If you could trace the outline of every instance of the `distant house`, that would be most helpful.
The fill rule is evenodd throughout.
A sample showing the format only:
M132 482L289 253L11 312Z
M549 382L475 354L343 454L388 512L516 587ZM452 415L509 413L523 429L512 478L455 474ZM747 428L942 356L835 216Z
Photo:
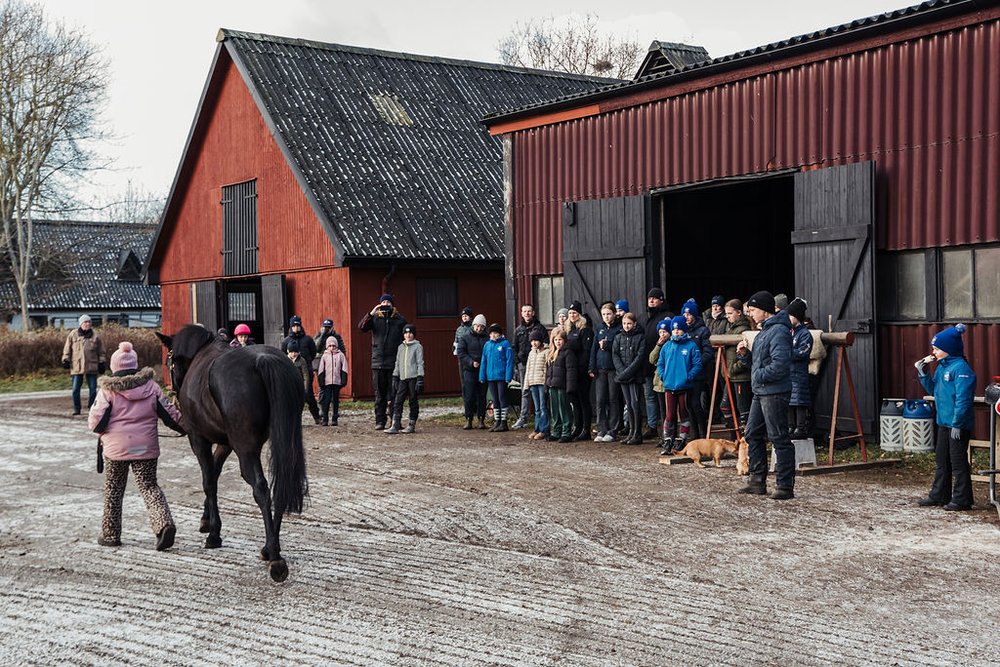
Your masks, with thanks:
M47 326L76 326L79 317L85 313L92 317L96 325L111 322L133 327L157 327L161 325L160 288L142 283L142 259L148 251L156 228L153 224L36 220L33 224L33 244L35 251L35 276L29 283L28 315L32 328ZM21 328L20 301L8 267L3 265L0 270L0 317L14 329Z
M286 331L289 314L299 314L311 335L328 316L344 337L351 366L349 392L355 396L371 395L370 336L357 331L357 324L385 291L392 294L401 313L417 326L426 354L428 392L456 392L460 382L451 346L460 308L469 305L492 321L505 322L503 141L491 137L479 121L487 113L590 90L609 83L604 79L221 30L218 47L146 268L148 282L162 286L165 330L169 332L192 320L213 329L247 323L258 341L276 345Z

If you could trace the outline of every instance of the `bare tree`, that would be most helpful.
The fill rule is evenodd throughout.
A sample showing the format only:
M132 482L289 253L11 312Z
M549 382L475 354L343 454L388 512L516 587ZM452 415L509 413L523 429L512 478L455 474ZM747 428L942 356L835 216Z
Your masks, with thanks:
M497 44L498 57L503 64L561 71L578 74L604 76L625 79L633 76L645 52L639 45L637 38L603 34L598 27L598 16L589 14L582 16L572 15L557 22L553 17L530 20L524 23L516 23L509 34Z
M116 194L106 201L96 206L93 211L98 219L114 224L122 223L129 224L152 224L158 222L165 203L165 196L141 189L129 181L124 192Z
M34 215L56 216L72 200L76 178L96 165L95 143L103 134L98 118L105 99L108 78L107 66L96 47L80 32L50 20L39 7L14 0L6 0L0 7L0 172L0 248L8 259L21 304L22 328L28 330L27 289L34 272L32 221Z

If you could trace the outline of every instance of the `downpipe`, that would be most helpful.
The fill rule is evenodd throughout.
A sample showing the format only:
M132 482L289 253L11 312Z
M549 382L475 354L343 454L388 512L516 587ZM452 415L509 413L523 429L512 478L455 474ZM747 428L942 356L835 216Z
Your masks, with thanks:
M997 498L997 476L1000 472L997 468L997 458L998 438L997 422L1000 417L1000 382L1000 376L995 376L992 384L987 386L985 392L985 399L990 411L990 425L989 436L990 440L989 457L990 470L982 470L978 473L989 477L988 487L989 491L989 500L997 510L1000 517L1000 502Z

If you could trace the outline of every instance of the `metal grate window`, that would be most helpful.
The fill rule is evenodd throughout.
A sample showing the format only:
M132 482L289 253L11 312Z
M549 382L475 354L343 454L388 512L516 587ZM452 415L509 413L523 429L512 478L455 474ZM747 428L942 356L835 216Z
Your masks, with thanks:
M257 203L256 180L222 187L223 229L223 270L225 276L249 275L257 273Z

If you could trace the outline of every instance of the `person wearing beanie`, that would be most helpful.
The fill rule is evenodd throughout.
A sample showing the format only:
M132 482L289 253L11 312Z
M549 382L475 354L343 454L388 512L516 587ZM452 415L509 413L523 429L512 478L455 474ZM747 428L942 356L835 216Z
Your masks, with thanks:
M789 301L787 295L780 293L774 296L775 308L775 313L788 307Z
M460 361L458 359L458 347L460 339L472 330L473 311L471 307L465 306L459 314L460 322L456 329L453 344L453 355L458 363L458 368L460 384L463 388L464 395L464 382L465 378Z
M614 307L616 314L619 319L625 315L623 314L630 312L630 308L629 301L625 299L620 299L614 302Z
M342 336L337 331L331 318L325 318L321 324L321 328L313 339L315 348L318 354L326 350L326 343L330 337L334 337L337 342L339 351L343 354L346 360L347 353Z
M557 326L564 327L565 324L568 318L568 314L569 312L567 308L561 308L557 311L556 316Z
M671 318L666 318L657 323L657 328L658 338L656 344L648 354L648 362L656 367L659 361L659 357L663 347L670 339L672 331ZM657 396L659 406L661 413L664 412L664 385L658 370L654 370L653 377L653 389ZM668 452L672 451L673 445L673 434L670 439L661 442L661 447L666 449ZM681 318L677 318L682 320L682 326L686 326L686 322ZM662 424L660 427L662 435Z
M375 430L385 430L388 415L392 412L389 408L389 403L393 400L392 391L392 380L399 346L403 341L403 328L407 322L394 306L394 300L391 294L382 294L377 304L363 317L358 326L360 331L372 334L372 349L371 356L372 384L375 395L374 408Z
M397 390L393 401L392 424L385 432L389 434L406 433L414 433L419 414L419 403L418 399L424 388L424 352L421 344L416 338L417 328L415 324L409 323L403 327L403 341L398 350L393 376ZM403 430L401 423L403 403L408 400L409 404L408 426Z
M691 422L688 426L690 433L690 439L702 438L707 432L707 426L710 397L708 391L708 383L711 378L715 368L715 353L710 341L711 334L704 320L694 299L690 297L682 307L681 314L686 322L688 336L698 345L701 356L701 371L689 389L689 409L691 417Z
M153 532L156 537L155 548L162 551L173 546L176 530L164 493L157 481L157 463L160 454L157 427L158 419L175 431L184 435L184 421L178 409L166 399L155 379L154 371L148 367L139 370L137 354L129 341L122 341L110 360L113 375L99 378L100 391L88 414L88 427L100 435L98 450L98 473L102 468L105 475L104 507L99 545L111 547L121 546L122 505L129 469L133 472L134 482L145 503Z
M302 359L302 363L297 365L305 368L307 373L304 386L305 390L304 399L315 422L318 426L321 422L320 414L313 388L313 374L315 367L314 361L317 356L316 342L305 333L301 318L297 315L293 315L289 321L289 333L281 342L281 350L288 355L293 345Z
M751 405L752 397L749 358L737 356L736 346L726 346L724 355L732 392L732 400L735 404L737 420L741 431L745 428ZM732 299L725 304L725 315L727 323L725 335L741 336L752 328L750 323L743 311L743 303L738 299ZM730 403L729 392L723 392L722 411L727 429L733 423L732 414L733 407Z
M480 382L480 370L484 348L487 340L487 322L484 314L477 314L473 320L470 330L458 341L457 350L459 362L463 375L462 380L464 412L466 422L462 429L468 430L473 428L473 418L478 419L478 428L485 429L485 418L487 399L487 386L485 382Z
M939 331L931 340L931 354L915 362L919 380L926 391L934 396L935 401L937 430L935 442L935 475L929 494L917 503L921 506L940 506L949 511L962 511L971 509L974 503L969 458L969 441L974 423L973 400L977 379L964 355L964 345L962 336L966 329L963 323ZM937 363L933 376L926 373L926 366L936 359Z
M791 379L791 390L788 414L788 421L791 440L799 440L810 438L812 433L812 400L808 368L813 346L813 336L805 323L806 301L796 296L784 310L788 315L793 328L790 375Z
M573 417L573 426L572 437L576 440L590 440L593 417L593 406L590 399L592 379L588 372L594 336L594 330L587 317L582 314L583 307L580 301L574 300L569 304L567 318L563 328L566 334L566 348L574 357L575 366L578 372L575 391L566 391Z
M513 378L514 356L510 343L504 336L502 327L496 323L490 325L488 331L489 339L484 344L479 372L479 381L487 385L492 398L495 423L491 431L498 432L508 431L506 393L508 385Z
M645 370L649 363L649 358L645 346L644 332L638 323L636 315L630 312L621 317L622 331L616 336L612 345L612 357L615 367L616 379L622 390L628 418L628 432L623 441L624 445L633 445L642 444L643 434L641 415L643 399L643 383L645 379Z
M537 332L541 334L544 342L544 328L536 317L534 306L530 304L523 304L520 309L520 321L514 331L514 336L511 344L515 357L516 366L515 371L522 390L521 394L520 413L511 428L517 430L525 427L533 405L533 401L530 390L525 380L526 367L529 354L532 348L530 337Z
M711 335L724 335L727 324L724 308L726 301L722 295L717 295L712 297L710 307L702 312L702 318Z
M776 461L775 491L769 496L774 500L794 499L795 451L788 432L788 408L791 392L790 368L791 364L792 328L787 311L774 312L774 298L767 292L762 291L754 294L747 302L751 319L762 328L754 340L752 354L745 340L737 345L737 356L751 368L751 386L753 395L745 433L749 458L749 480L739 493L767 495L766 480L768 469L765 443L769 436L774 449Z
M602 321L596 326L588 366L588 374L595 387L595 402L597 422L597 432L594 442L613 442L619 429L622 411L619 398L620 390L617 382L612 353L614 339L621 331L621 325L613 303L607 301L601 305L600 312Z
M62 352L62 368L69 370L71 375L72 391L73 415L81 415L81 389L85 378L88 386L88 408L94 404L97 394L97 377L105 373L107 360L103 342L93 329L91 317L85 314L79 317L78 327L67 335Z
M658 287L652 287L647 294L647 306L645 320L640 323L644 331L644 347L647 354L655 347L659 337L657 325L662 319L669 319L673 317L673 313L669 311L664 301L665 295L662 289ZM643 389L646 419L646 428L641 434L643 438L656 438L661 429L662 419L662 402L654 388L654 376L656 369L656 362L645 364L644 372Z
M693 310L685 310L685 315L672 318L670 337L661 347L657 363L657 372L663 384L664 392L664 414L661 455L667 455L683 449L692 437L692 416L689 408L692 392L701 378L702 356L699 344L689 335L691 312L695 313L694 320L703 327L695 304ZM680 424L679 433L677 429L678 420Z
M326 339L323 353L318 364L317 377L320 393L319 399L322 425L338 426L339 416L339 399L340 391L346 383L348 374L348 368L346 356L340 349L337 336L330 335Z
M250 327L244 323L239 323L234 329L234 334L233 338L229 343L229 347L234 349L237 348L250 346L256 344L252 336Z
M530 349L525 367L522 385L528 388L535 412L534 428L528 439L537 440L543 440L549 438L549 417L546 396L545 380L548 361L545 346L547 335L544 328L540 327L531 331L529 338Z

